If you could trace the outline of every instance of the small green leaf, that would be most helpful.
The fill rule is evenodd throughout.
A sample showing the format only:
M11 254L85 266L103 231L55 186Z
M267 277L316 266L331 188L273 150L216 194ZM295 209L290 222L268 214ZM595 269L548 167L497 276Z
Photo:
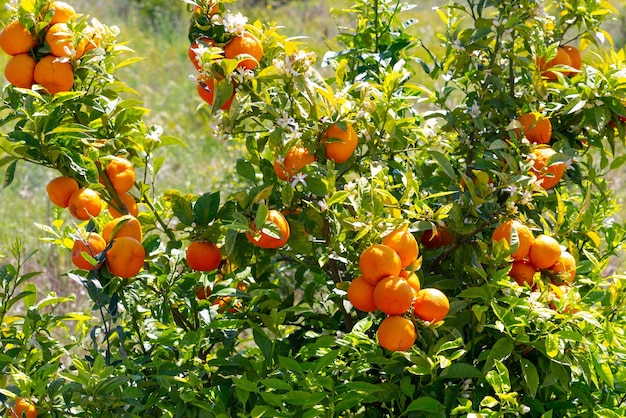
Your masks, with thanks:
M192 206L190 202L181 196L177 195L172 195L172 210L175 216L185 225L191 225L194 221L194 216Z
M532 397L534 397L538 388L539 382L539 378L537 370L534 364L528 359L522 358L520 361L522 371L522 375L528 389L529 395Z
M206 193L198 198L193 207L194 218L196 225L200 225L204 226L207 225L215 219L219 210L220 198L219 191L212 193Z
M257 181L254 167L246 160L239 158L236 163L236 170L238 174L242 177L251 181L254 183Z
M439 414L445 413L445 406L435 399L427 396L423 396L411 402L404 412L406 414L409 412L419 411L437 415L429 415L432 416L444 416Z
M443 378L448 378L452 379L461 378L482 378L484 375L480 370L469 364L465 363L453 363L451 366L443 370L440 376Z

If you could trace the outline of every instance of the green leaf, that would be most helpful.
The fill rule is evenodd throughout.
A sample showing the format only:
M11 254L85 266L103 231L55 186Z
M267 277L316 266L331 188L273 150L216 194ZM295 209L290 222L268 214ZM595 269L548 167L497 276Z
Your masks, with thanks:
M204 226L207 225L215 219L219 210L220 198L220 193L218 192L206 193L198 198L193 207L194 218L196 225Z
M485 375L480 370L469 364L465 363L453 363L451 366L443 370L440 375L443 378L448 378L452 379L461 378L481 378Z
M262 379L260 382L268 389L291 391L292 389L291 385L285 381L281 379L273 378L268 378L266 379Z
M435 399L428 396L424 396L412 401L406 409L403 415L406 415L407 413L416 411L425 412L431 414L436 414L434 415L429 415L435 417L441 416L443 417L445 413L445 406Z
M340 204L348 197L350 193L346 191L340 191L335 193L334 193L327 202L327 206L330 207L334 205L335 204Z
M246 161L247 160L239 158L236 163L236 170L239 175L244 178L249 180L255 184L257 180L256 177L256 173L254 168L250 162Z
M522 371L522 375L527 387L530 396L534 397L537 391L539 383L539 378L537 370L534 364L529 360L523 357L520 361Z
M237 388L248 392L252 392L256 393L259 391L258 386L258 384L247 379L245 375L243 375L239 378L233 380L235 385Z
M174 215L185 225L191 225L194 221L194 216L192 206L190 202L184 198L178 195L172 195L172 210Z
M2 189L4 189L10 185L13 182L15 175L17 164L17 160L13 160L10 164L9 163L5 171L5 172Z
M457 175L454 169L450 163L450 159L443 154L437 151L432 151L431 149L430 154L438 164L445 174L452 180L456 180Z
M599 358L599 353L592 353L591 358L596 372L601 379L613 389L615 388L614 379L612 371L609 362L604 358Z
M496 394L504 394L508 393L511 389L508 369L506 367L501 361L495 359L495 370L490 370L486 375L486 379L488 383L492 386Z

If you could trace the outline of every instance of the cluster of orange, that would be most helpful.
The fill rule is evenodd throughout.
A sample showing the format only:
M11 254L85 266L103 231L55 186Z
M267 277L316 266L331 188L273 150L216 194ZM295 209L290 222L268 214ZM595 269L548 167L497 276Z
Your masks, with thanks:
M17 87L28 89L32 88L34 84L40 84L50 95L71 90L74 84L74 70L70 59L78 59L91 49L99 46L102 35L94 26L88 26L83 33L75 34L70 28L67 23L76 19L76 14L73 6L61 1L53 1L47 7L52 13L52 17L43 33L33 33L17 18L8 23L0 33L0 48L6 53L12 56L5 66L5 76L8 82Z
M365 312L383 311L387 316L379 326L377 333L379 344L386 349L393 351L406 351L415 343L416 337L415 324L406 315L411 313L421 319L433 323L443 320L449 311L449 301L443 292L433 288L421 289L419 279L415 273L407 269L416 261L419 255L419 247L413 234L404 226L393 231L383 238L382 244L373 244L362 252L359 259L359 266L361 274L350 283L347 293L348 299L355 308Z
M137 203L128 192L133 187L135 179L134 167L130 161L120 157L113 157L105 166L104 173L129 214L123 215L124 210L115 207L116 203L112 202L108 208L109 214L114 218L104 224L100 233L79 231L72 248L72 261L77 268L89 270L101 267L100 263L93 264L92 260L84 257L85 253L95 260L102 257L102 253L106 251L106 265L111 274L124 278L134 277L142 269L145 256L145 251L141 243L143 238L141 226L136 217L138 213ZM102 200L98 192L92 189L80 186L74 178L62 176L49 181L46 190L51 203L63 208L67 208L71 215L78 220L88 220L99 216L102 209Z
M226 44L220 45L213 39L207 36L200 36L191 43L188 49L188 55L195 68L199 72L197 90L200 97L206 102L212 106L214 102L216 83L223 81L205 72L205 66L224 58L229 59L239 59L236 69L247 70L254 70L258 65L263 55L263 47L261 41L250 32L244 30L243 34L234 35ZM231 105L235 94L236 82L231 80L233 91L230 97L220 108L226 111ZM215 3L208 12L210 18L219 12L219 8ZM195 14L202 13L202 9L197 5L194 10Z
M321 140L324 147L326 157L340 164L346 162L354 153L358 144L358 137L355 129L350 124L346 125L345 129L338 124L333 124L330 128L325 131ZM297 173L301 171L308 165L316 161L316 156L310 153L308 149L300 145L296 145L287 151L282 161L277 158L274 162L273 167L278 178L285 181L291 181Z
M521 287L526 285L536 289L535 277L536 273L543 271L549 276L554 295L558 298L569 292L569 287L574 280L576 275L577 264L573 255L562 249L558 241L551 236L545 235L534 236L530 228L517 220L509 220L500 224L494 231L492 235L492 241L497 242L504 240L510 245L513 233L517 234L518 247L511 255L512 261L509 276L515 280Z

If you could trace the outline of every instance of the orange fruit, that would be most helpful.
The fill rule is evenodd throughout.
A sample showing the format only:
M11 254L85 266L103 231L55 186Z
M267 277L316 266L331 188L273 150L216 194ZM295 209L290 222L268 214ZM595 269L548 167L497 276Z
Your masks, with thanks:
M316 157L310 154L308 150L301 146L295 146L289 150L285 156L283 164L279 164L278 160L275 160L273 167L278 178L285 181L289 180L297 173L309 164L316 161Z
M125 236L114 238L110 247L106 254L106 262L109 272L113 275L123 278L129 278L133 277L140 271L143 266L145 257L145 250L140 242L133 238Z
M224 46L224 56L228 59L234 59L243 54L249 55L254 58L246 58L239 62L238 67L250 70L254 70L258 66L263 54L263 47L258 38L248 32L244 32L243 36L235 36Z
M437 289L433 288L427 288L419 290L413 304L414 313L423 320L432 323L438 322L442 320L447 316L450 307L448 298L444 293Z
M582 58L581 53L579 49L573 46L569 45L564 45L562 47L568 55L570 59L571 63L571 67L577 71L572 71L567 74L570 77L575 75L579 72L582 67Z
M420 239L421 244L427 248L435 249L440 247L449 245L454 242L452 235L448 229L444 227L440 227L438 228L424 231Z
M406 276L405 279L412 289L414 297L415 297L420 290L421 288L421 284L419 278L416 273L410 273L412 274L407 274L407 278Z
M532 168L531 166L531 174L537 176L537 181L543 189L548 190L556 186L559 182L564 174L566 167L564 162L556 162L546 166L547 162L552 156L557 154L555 150L549 147L540 147L533 150L532 154L534 158L534 163Z
M415 326L411 320L402 316L392 315L384 319L380 324L377 333L378 343L384 348L391 351L404 351L408 350L414 345L416 338L416 333Z
M288 222L282 213L276 210L269 210L267 215L266 224L269 223L273 225L272 230L264 228L256 234L255 226L251 225L252 232L246 232L246 236L249 242L261 248L278 248L286 244L290 235L290 230Z
M207 103L212 106L214 102L215 82L214 78L209 78L203 81L205 82L198 83L197 88L198 93L201 98ZM234 89L235 85L233 80L233 91L230 97L226 101L220 108L221 110L225 110L229 109L232 103L235 93Z
M99 47L102 40L103 34L97 30L94 26L89 25L82 31L83 38L80 40L79 45L83 50L83 54L87 52L92 49ZM79 48L77 46L77 51ZM78 50L77 53L78 56Z
M534 239L532 231L528 227L517 220L509 220L500 224L492 233L492 241L498 242L504 239L511 246L511 239L514 229L518 237L518 246L511 256L514 260L521 260L527 257Z
M134 216L129 214L114 219L107 222L103 227L101 233L102 236L107 243L111 242L112 239L119 237L126 236L131 237L141 242L143 238L143 234L141 224Z
M416 260L419 254L419 249L417 241L413 234L407 230L407 226L404 226L393 231L382 239L382 243L390 247L396 251L400 257L401 261L401 267L404 268L408 266Z
M322 139L325 149L326 157L340 164L345 162L352 156L358 145L358 137L356 131L351 125L347 125L345 130L341 128L338 124L334 124L325 132Z
M537 270L535 266L527 260L514 260L512 263L510 273L509 271L509 276L515 280L520 286L524 286L524 284L528 284L531 288L534 284L534 276Z
M199 286L195 288L195 294L198 300L206 300L211 294L211 288L208 286Z
M519 116L518 120L521 125L522 132L531 143L540 144L547 144L550 142L552 133L552 126L549 118L544 117L540 114L535 112L529 112Z
M34 58L28 54L19 54L12 57L7 63L4 71L5 77L9 83L16 87L30 89L34 83L34 73L36 62Z
M569 295L569 293L572 289L569 284L562 284L560 285L550 284L551 293L553 298L549 303L549 307L554 310L558 310L557 302L560 302L563 298L567 298ZM579 295L575 295L575 297L569 302L572 303L564 307L562 313L574 313L578 311L578 309L571 305L580 302Z
M82 253L86 253L95 258L96 256L100 254L105 250L107 243L102 236L94 232L90 232L86 237L81 236L80 238L75 239L72 249L71 255L73 264L79 269L88 270L93 270L94 268L87 259L85 259Z
M190 60L193 64L197 71L199 71L202 69L200 63L199 57L197 53L197 49L201 46L208 48L212 48L216 45L214 41L210 38L205 36L201 36L195 40L191 43L188 49L188 56Z
M555 72L560 72L563 70L551 69L558 65L571 66L572 62L570 57L566 50L558 46L556 56L548 62L545 62L545 57L538 58L538 66L541 71L542 76L551 81L556 81L558 78ZM570 71L565 71L563 75L568 75Z
M29 53L31 49L37 46L37 41L27 29L18 20L14 20L6 25L0 32L0 48L6 53L13 56L16 55Z
M67 57L71 55L72 50L75 50L73 35L66 23L56 23L50 27L46 33L45 39L48 44L52 54L58 57ZM80 58L78 51L76 51L76 58ZM85 52L83 47L81 52Z
M570 283L574 281L576 274L577 263L573 255L566 251L562 251L560 256L556 263L552 266L551 266L550 270L557 275L564 281Z
M560 259L562 251L560 246L557 240L550 236L542 234L536 237L533 242L528 255L530 262L534 264L537 269L547 269L553 266Z
M46 189L49 199L54 205L64 208L68 208L69 200L72 194L79 189L79 185L76 180L70 177L61 176L52 180L47 184Z
M359 266L363 277L372 285L376 285L384 278L388 276L399 276L401 269L401 259L397 252L390 247L382 244L373 244L362 252L359 258Z
M374 292L375 286L366 281L362 276L357 276L350 284L348 288L347 295L348 299L353 306L357 309L364 312L374 312L377 308L374 298Z
M118 196L124 205L125 209L121 208L117 208L117 204L113 199L109 204L108 209L111 216L115 218L123 216L123 212L131 215L137 217L139 212L137 203L132 195L128 193L120 193Z
M398 276L387 276L380 281L375 287L374 292L374 300L377 308L388 315L399 315L405 313L411 306L414 296L413 289L406 280Z
M38 414L38 411L35 405L28 400L20 397L15 398L15 404L9 411L9 417L14 418L36 418Z
M75 10L72 6L65 2L59 1L53 1L49 7L54 11L53 16L50 22L50 26L58 23L67 23L76 14Z
M98 216L101 210L101 198L97 192L88 188L81 188L72 193L69 199L67 208L73 217L80 220L88 220L91 216L95 217Z
M217 269L220 265L222 256L220 250L215 243L206 241L192 241L187 248L185 257L188 265L192 270L208 272Z
M40 85L51 94L62 92L70 91L74 83L74 71L72 66L69 62L65 62L53 55L47 55L37 62L34 73L34 79L36 83Z
M114 189L118 194L127 192L134 186L135 178L135 172L133 164L127 159L119 157L115 157L107 162L106 165L105 172Z

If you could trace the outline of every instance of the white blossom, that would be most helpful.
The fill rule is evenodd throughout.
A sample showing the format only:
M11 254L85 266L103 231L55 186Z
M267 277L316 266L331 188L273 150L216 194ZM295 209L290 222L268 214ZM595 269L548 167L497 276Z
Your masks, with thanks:
M481 114L480 108L479 104L475 101L470 108L469 111L470 116L474 119L478 118Z
M222 23L226 31L226 32L237 35L243 35L248 19L243 15L239 12L233 14L228 13L223 16Z
M307 176L307 174L301 173L296 173L293 178L291 184L291 186L295 188L298 183L300 183L304 185L306 188L307 184L305 180Z

